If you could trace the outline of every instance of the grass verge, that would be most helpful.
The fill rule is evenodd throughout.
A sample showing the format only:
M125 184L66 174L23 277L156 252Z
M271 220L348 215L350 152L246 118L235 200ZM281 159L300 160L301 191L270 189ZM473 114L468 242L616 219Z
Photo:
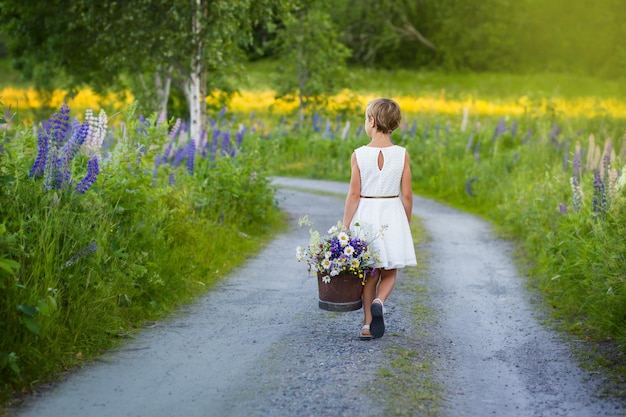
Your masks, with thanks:
M410 308L415 333L396 338L399 341L387 350L388 365L380 369L376 385L368 388L374 392L379 401L385 405L384 414L388 416L435 416L440 414L443 401L443 385L436 379L435 358L429 342L429 329L437 319L428 305L428 289L424 281L428 263L427 255L421 248L428 237L419 219L414 218L411 223L412 232L416 246L418 266L405 269L404 273L408 278L405 283L399 283L397 290L409 292L413 303Z

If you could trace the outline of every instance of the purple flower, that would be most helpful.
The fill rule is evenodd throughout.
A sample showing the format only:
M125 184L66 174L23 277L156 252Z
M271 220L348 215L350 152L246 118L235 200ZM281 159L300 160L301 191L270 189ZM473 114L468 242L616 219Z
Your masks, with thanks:
M89 132L90 126L88 122L85 122L81 124L76 126L68 142L63 145L62 150L66 157L68 162L72 160L79 151L81 146L84 142Z
M593 199L593 211L596 213L601 213L606 211L607 202L604 183L603 182L600 173L598 169L594 169L593 173L594 177L593 188L594 188Z
M506 127L504 118L501 118L494 131L494 134L491 141L495 141L500 136L505 133L507 129Z
M580 175L581 153L581 149L577 148L574 154L573 160L572 163L572 177L574 180L576 184L580 184Z
M466 151L468 151L472 148L473 144L474 134L472 133L470 133L468 142L466 147Z
M30 176L35 177L40 176L44 174L44 169L46 165L49 151L49 141L47 133L44 129L38 129L38 152L37 157L30 171Z
M319 120L320 118L318 114L315 114L313 118L313 122L312 123L314 132L319 132L320 129L319 124Z
M178 135L182 124L182 120L179 118L177 118L174 125L173 125L169 134L170 140L172 140L172 141L176 139Z
M473 177L472 176L465 184L465 190L468 196L472 197L476 197L476 196L473 192L472 187L471 187L473 182L478 181L478 179Z
M409 136L410 138L414 137L416 132L417 126L417 121L414 119L413 123L410 129Z
M94 252L98 249L98 246L94 239L89 245L88 245L82 249L75 255L69 260L66 263L66 267L68 267L75 263L76 261L85 256Z
M173 157L171 162L172 166L177 167L179 167L182 162L186 157L187 155L187 151L186 147L184 148L178 148L175 153Z
M222 135L222 151L224 154L228 154L230 149L231 144L230 139L230 134L228 131L224 131Z
M560 146L559 141L558 143L557 136L561 133L561 129L558 125L554 124L551 130L549 137L551 142L553 142L557 147Z
M194 170L194 166L195 152L196 150L195 141L191 139L187 147L186 158L187 158L186 162L186 166L189 174L193 176Z
M326 126L324 131L322 135L323 138L329 138L331 135L331 124L330 119L326 119Z
M67 134L69 130L69 116L70 110L68 105L64 103L61 107L59 112L54 114L51 118L51 131L52 137L56 143L61 144L65 142Z
M518 124L517 120L514 120L512 125L510 129L511 133L511 137L514 137L516 135Z
M99 174L99 160L97 156L93 156L88 162L88 170L86 175L83 179L75 188L79 193L84 193L95 183L97 179L97 175Z
M562 214L567 214L568 210L567 209L567 204L565 203L561 203L559 206L559 212Z

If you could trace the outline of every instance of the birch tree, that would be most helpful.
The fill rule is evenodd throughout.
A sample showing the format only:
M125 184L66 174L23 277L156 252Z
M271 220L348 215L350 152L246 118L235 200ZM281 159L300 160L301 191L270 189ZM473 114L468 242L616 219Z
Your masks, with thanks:
M242 71L245 60L244 48L252 43L253 28L260 23L270 21L290 5L291 0L140 0L124 1L102 0L1 0L0 5L0 27L12 36L12 51L25 75L40 81L50 80L62 72L69 87L75 87L86 83L100 92L112 87L123 88L128 87L127 79L131 79L132 93L149 103L150 111L165 111L171 88L176 87L184 93L187 104L192 138L199 139L201 130L206 124L206 92L220 89L230 91L236 88L230 80Z

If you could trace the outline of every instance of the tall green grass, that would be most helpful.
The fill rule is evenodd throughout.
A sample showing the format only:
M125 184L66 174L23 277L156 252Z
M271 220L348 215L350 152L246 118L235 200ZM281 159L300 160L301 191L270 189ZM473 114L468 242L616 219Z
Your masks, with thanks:
M50 173L46 170L43 176L31 175L38 148L38 134L44 125L3 134L0 144L0 330L0 396L6 401L13 391L29 391L37 381L45 381L66 369L93 357L142 325L147 320L155 320L203 292L252 253L281 227L282 217L278 211L264 161L260 157L257 138L251 135L238 144L223 139L216 150L197 148L192 165L188 154L177 162L178 151L190 149L167 122L161 122L155 117L141 120L130 107L120 127L109 131L100 155L100 172L94 185L81 194L74 187L85 174L88 156L81 153L71 160L69 180L56 187L46 186ZM174 157L165 158L164 149L171 145Z
M581 168L581 185L584 192L581 209L575 210L570 182L576 144L582 149L583 159L595 149L589 143L590 134L594 134L600 149L612 138L614 155L604 167L621 173L626 149L621 142L623 120L561 120L548 114L542 117L529 117L512 120L483 118L471 120L466 130L461 130L461 119L436 116L424 116L409 120L404 129L394 133L393 142L407 147L411 156L414 191L491 219L503 235L515 239L531 283L540 288L556 318L573 331L591 340L600 341L612 340L623 348L626 344L626 292L624 269L626 246L623 227L626 202L626 187L615 188L615 178L604 177L604 195L595 192L593 171L603 169L601 159ZM284 134L274 138L274 173L279 174L333 179L345 181L349 180L349 158L353 149L367 143L369 139L353 130L347 138L325 137L323 133L310 129L304 134ZM599 212L594 199L608 199L607 207Z

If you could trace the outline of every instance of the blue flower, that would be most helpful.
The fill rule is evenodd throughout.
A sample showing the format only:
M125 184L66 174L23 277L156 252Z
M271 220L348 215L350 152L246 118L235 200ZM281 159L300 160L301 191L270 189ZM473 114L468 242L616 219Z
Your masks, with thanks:
M99 160L97 156L93 156L88 162L88 171L86 175L83 179L75 188L79 193L84 193L95 183L97 179L97 175L99 174Z
M33 177L37 177L43 175L47 160L49 151L49 147L48 136L44 129L39 129L38 134L38 152L37 157L30 171L29 175Z

